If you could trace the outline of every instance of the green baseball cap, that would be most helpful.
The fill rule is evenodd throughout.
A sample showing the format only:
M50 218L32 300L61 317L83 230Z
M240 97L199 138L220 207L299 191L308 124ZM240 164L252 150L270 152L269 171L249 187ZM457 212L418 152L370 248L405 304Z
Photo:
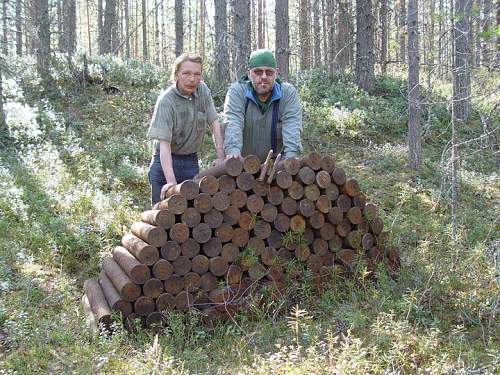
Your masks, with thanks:
M272 52L268 50L264 49L260 49L252 52L249 59L249 68L252 69L258 67L267 67L271 68L276 69L276 60Z

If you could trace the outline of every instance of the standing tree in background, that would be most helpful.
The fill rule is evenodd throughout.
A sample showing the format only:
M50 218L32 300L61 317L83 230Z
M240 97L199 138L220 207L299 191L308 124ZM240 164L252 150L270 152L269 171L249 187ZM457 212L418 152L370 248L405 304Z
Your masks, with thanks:
M334 65L336 70L342 72L349 66L349 44L351 43L349 34L348 7L348 2L345 0L340 0L338 3L338 7L337 26L335 36L335 51L333 48L333 42L331 42L331 46L332 62L335 57Z
M250 36L251 32L250 21L250 0L233 0L234 18L234 33L236 52L234 70L237 77L244 75L245 73L250 53Z
M203 59L205 59L205 6L205 1L203 0L199 0L199 23L200 27L199 38L199 52Z
M288 80L289 70L289 58L290 54L289 45L289 7L288 0L276 0L275 5L275 15L276 31L275 42L277 66L281 76L284 80Z
M215 14L214 22L215 28L215 80L217 85L221 88L225 88L228 82L229 76L229 60L228 45L227 22L227 5L226 0L214 0Z
M258 41L257 45L258 49L262 49L265 48L265 33L264 8L265 8L264 4L265 0L258 0L257 22L258 27L257 28L257 35L258 33L257 41Z
M38 71L42 80L42 84L45 90L48 91L50 84L50 74L49 70L50 52L50 24L48 0L34 0L33 3L34 7L32 12L35 16L34 23L36 29L35 48L36 58Z
M380 21L380 65L382 74L386 74L387 60L387 48L388 34L387 25L388 27L387 18L388 9L387 4L388 0L379 0L380 4L380 15L379 13Z
M3 27L2 48L2 53L7 56L8 52L8 22L9 18L7 10L8 4L8 0L2 0L2 9Z
M491 26L491 16L492 4L491 0L483 0L483 13L482 26L481 33L482 31L481 44L481 59L484 66L489 66L491 59L491 55L492 51L491 44L488 40L492 30L490 30ZM500 9L500 4L496 6Z
M142 55L143 61L148 61L149 57L148 46L148 38L147 21L146 23L147 15L147 8L146 4L147 4L146 0L142 0L141 14L142 16Z
M401 62L406 65L406 51L407 53L406 44L406 5L405 0L399 0L399 38L400 54Z
M22 12L23 2L22 0L18 0L16 1L15 10L15 17L16 39L16 52L18 56L22 55L23 46L22 37L23 37L22 32Z
M356 36L356 82L359 87L369 92L373 91L375 82L374 69L374 54L373 50L374 42L374 21L372 13L372 0L356 0L356 25L357 29Z
M319 15L320 7L320 0L313 0L313 29L314 51L314 67L316 68L320 67L322 63L321 58L321 34L320 13Z
M105 3L104 15L104 19L102 31L102 44L100 54L112 53L113 42L113 30L117 21L116 14L116 0L107 0Z
M408 61L409 65L408 74L408 138L409 166L413 169L419 169L421 162L421 137L420 114L420 101L419 78L419 43L418 20L418 0L408 0L408 14L407 18L408 32Z
M184 30L183 7L183 0L175 0L175 55L178 56L183 53L184 45Z
M300 69L305 70L310 69L311 65L311 51L310 32L309 27L310 23L309 0L300 0L299 21L300 47Z
M63 18L62 27L63 33L60 37L61 42L61 51L67 54L69 62L74 54L76 50L76 8L76 4L75 0L63 0L62 13Z

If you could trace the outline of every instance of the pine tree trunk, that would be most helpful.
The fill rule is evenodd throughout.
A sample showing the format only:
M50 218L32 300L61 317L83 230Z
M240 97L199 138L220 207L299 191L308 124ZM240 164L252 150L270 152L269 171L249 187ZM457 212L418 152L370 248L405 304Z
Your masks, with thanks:
M310 31L309 29L310 19L309 4L309 0L300 0L299 21L300 43L300 69L305 70L310 69L311 65L310 55L311 55Z
M8 54L8 31L9 27L8 24L9 16L7 10L8 4L8 0L4 0L2 1L3 27L2 48L2 52L6 57Z
M216 44L215 45L215 81L219 86L219 88L225 88L228 82L229 76L229 62L228 45L227 22L227 5L226 0L214 0L215 14L214 19Z
M154 34L155 56L155 64L159 66L160 65L161 57L160 41L159 20L159 5L156 0L155 1L155 9L154 13L155 27Z
M22 11L23 1L21 0L17 0L16 3L15 12L16 21L15 19L16 35L16 52L18 56L22 56L23 43L22 38Z
M419 44L418 21L418 0L408 0L408 16L407 20L408 30L408 61L409 65L408 76L408 133L409 155L409 166L413 169L418 169L421 162L421 138L420 115L420 101L419 78Z
M491 18L492 4L491 0L483 0L483 10L482 31L483 35L481 43L481 58L483 66L489 66L491 59L491 52L492 48L491 43L490 44L487 35L490 30L491 26Z
M76 48L76 4L75 0L64 0L62 12L63 14L63 26L62 24L63 34L62 40L63 42L61 51L67 53L68 58L70 61L75 52Z
M142 0L141 14L142 16L142 53L143 61L148 61L149 59L148 46L147 27L147 23L146 21L147 15L146 0Z
M236 52L234 69L237 77L241 76L245 73L250 52L250 33L251 29L250 24L250 0L239 0L235 1L233 0L234 12L234 24Z
M322 63L321 58L321 29L319 9L320 9L320 0L314 0L313 15L313 19L314 41L314 67L316 68L320 67Z
M399 32L400 54L400 56L402 64L406 64L406 51L407 53L406 44L406 5L405 0L400 0L400 13Z
M184 34L183 27L184 29L183 10L183 0L175 0L175 55L178 56L183 53L184 47Z
M372 14L372 0L356 0L356 23L357 27L356 38L356 82L358 86L368 92L373 92L375 80L374 73L374 54L373 49L374 27L374 22Z
M37 65L38 71L42 80L46 92L49 88L50 84L49 59L50 61L50 30L49 11L48 0L35 0L34 3L35 25L37 32L37 42L35 47L36 51Z
M103 54L104 44L104 33L103 26L104 28L103 15L104 15L103 8L103 2L102 0L98 0L98 9L97 13L98 17L97 24L98 22L98 49L100 54ZM90 29L90 24L89 27Z
M113 39L112 33L115 26L116 20L116 4L115 0L107 0L105 4L104 17L103 31L102 46L101 54L112 53Z
M58 0L57 3L56 7L57 19L57 28L58 44L58 48L59 52L65 52L65 45L68 44L64 41L65 37L63 31L63 14L64 0Z
M277 66L281 76L284 80L288 80L289 70L289 58L290 54L289 49L289 5L288 0L276 0L275 4L276 30L276 52Z
M128 60L130 57L130 21L129 16L130 18L129 11L129 0L124 0L124 5L123 3L124 8L125 28L125 56Z
M199 39L199 52L203 59L205 58L205 1L203 0L199 0L199 22L200 26Z
M338 4L337 31L336 29L336 41L335 43L336 49L333 49L333 43L331 43L332 57L332 61L334 57L333 55L335 51L336 56L335 61L335 69L342 72L346 69L349 64L349 47L350 39L349 35L348 10L348 5L346 0L341 0ZM331 10L329 9L332 13L331 17L333 18L333 9Z
M380 46L380 65L382 74L386 74L387 58L387 37L388 33L387 26L388 25L387 20L387 0L380 0L380 23L381 27Z
M2 69L3 65L3 61L0 65L0 144L2 144L3 140L8 137L8 128L6 122L5 114L4 109L3 88L3 73Z

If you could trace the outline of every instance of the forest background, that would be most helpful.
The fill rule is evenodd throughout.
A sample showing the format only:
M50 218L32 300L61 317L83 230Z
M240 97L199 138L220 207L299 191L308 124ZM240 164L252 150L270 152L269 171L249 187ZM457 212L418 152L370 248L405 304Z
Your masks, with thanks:
M500 3L489 0L245 0L241 1L171 0L2 0L0 47L0 245L0 373L203 373L482 374L495 373L500 365L498 312L499 306L499 127ZM392 243L400 250L402 266L395 277L380 269L375 282L361 266L351 275L337 275L328 289L318 296L308 282L296 286L279 302L260 296L248 313L237 315L233 321L206 326L195 311L185 315L168 314L168 326L161 332L124 333L118 326L115 335L95 335L88 329L80 302L83 280L98 273L100 263L148 204L147 170L151 151L146 132L156 97L169 83L170 65L182 51L197 51L205 57L204 76L219 110L229 83L242 75L251 49L266 48L275 51L282 78L296 84L303 102L305 151L331 152L348 174L357 178L368 199L379 206ZM208 136L201 165L207 167L215 155Z

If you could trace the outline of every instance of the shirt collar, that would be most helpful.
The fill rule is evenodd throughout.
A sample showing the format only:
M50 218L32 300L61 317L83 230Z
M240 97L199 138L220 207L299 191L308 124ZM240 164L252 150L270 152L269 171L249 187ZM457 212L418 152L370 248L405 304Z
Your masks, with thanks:
M273 101L281 99L282 95L282 91L281 84L277 82L275 82L272 90L269 103L272 103ZM248 81L245 94L246 98L250 99L251 100L256 104L258 104L256 99L251 81Z
M181 93L178 89L176 85L176 82L174 82L171 87L172 91L179 96L186 99L190 99L191 97L198 98L199 95L198 90L198 86L197 89L191 95L187 96Z

